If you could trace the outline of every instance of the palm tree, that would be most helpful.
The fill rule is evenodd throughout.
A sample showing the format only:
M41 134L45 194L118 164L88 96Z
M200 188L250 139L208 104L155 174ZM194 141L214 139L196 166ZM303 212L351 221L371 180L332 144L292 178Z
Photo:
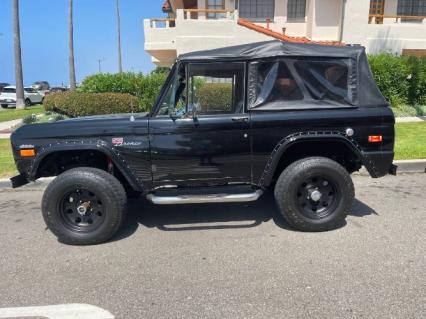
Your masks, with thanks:
M14 52L15 68L16 90L16 108L25 108L25 100L24 94L23 75L22 65L21 48L20 33L19 12L19 0L13 0L13 21L14 43Z
M118 50L118 65L119 73L122 73L122 62L121 43L121 28L120 17L119 0L116 0L116 12L117 22L117 26Z
M69 43L69 74L70 90L75 90L76 88L76 77L75 72L74 51L73 30L73 0L69 0L69 17L68 21Z

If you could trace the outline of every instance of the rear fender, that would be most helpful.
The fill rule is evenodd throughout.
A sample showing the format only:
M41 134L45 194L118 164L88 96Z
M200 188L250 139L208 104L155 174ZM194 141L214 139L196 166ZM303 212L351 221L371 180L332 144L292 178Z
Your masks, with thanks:
M340 132L319 132L315 131L313 132L301 132L290 135L280 141L276 146L271 154L263 172L258 183L262 187L266 187L270 185L276 170L283 156L285 156L285 152L292 146L298 143L316 141L321 142L323 141L344 143L365 166L364 157L360 147L356 141L345 134Z

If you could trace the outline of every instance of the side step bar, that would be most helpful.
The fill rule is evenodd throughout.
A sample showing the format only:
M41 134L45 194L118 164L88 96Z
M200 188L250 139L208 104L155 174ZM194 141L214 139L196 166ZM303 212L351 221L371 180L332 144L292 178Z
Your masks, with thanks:
M251 193L229 194L220 194L198 195L187 195L165 196L157 196L153 194L149 194L146 196L149 201L155 204L163 205L174 204L183 204L206 203L213 203L236 202L246 202L255 201L263 194L263 190L257 190Z

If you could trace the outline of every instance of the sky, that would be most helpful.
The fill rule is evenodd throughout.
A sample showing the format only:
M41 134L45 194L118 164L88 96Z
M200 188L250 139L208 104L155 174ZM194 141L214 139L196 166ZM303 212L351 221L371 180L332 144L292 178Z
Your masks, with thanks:
M20 19L22 54L24 77L24 84L29 85L36 81L48 81L52 85L68 84L68 0L20 0ZM76 74L78 83L86 76L98 72L98 60L101 59L101 67L103 72L117 72L118 68L117 40L115 8L115 0L74 0L74 42ZM151 62L150 57L144 50L143 18L165 17L161 10L163 0L120 0L123 70L148 73L155 67ZM0 0L0 82L6 82L14 84L15 79L14 72L12 20L12 0Z

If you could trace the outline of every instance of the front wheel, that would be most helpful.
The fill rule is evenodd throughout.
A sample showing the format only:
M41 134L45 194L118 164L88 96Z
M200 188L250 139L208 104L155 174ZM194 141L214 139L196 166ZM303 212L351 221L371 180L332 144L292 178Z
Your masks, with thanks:
M32 105L31 100L29 99L25 99L25 106L27 106L27 107Z
M3 109L7 109L8 107L8 105L6 104L1 104L1 106Z
M58 238L63 243L75 245L91 245L101 243L111 238L118 230L124 220L126 212L126 194L122 185L115 177L102 170L94 168L75 168L61 174L48 185L42 199L42 211L44 219L48 227Z
M354 187L351 178L346 169L336 162L330 159L321 157L311 157L296 161L287 167L281 174L276 184L274 193L276 201L282 214L288 223L295 228L304 231L323 231L336 228L346 217L347 213L351 206L354 198Z

